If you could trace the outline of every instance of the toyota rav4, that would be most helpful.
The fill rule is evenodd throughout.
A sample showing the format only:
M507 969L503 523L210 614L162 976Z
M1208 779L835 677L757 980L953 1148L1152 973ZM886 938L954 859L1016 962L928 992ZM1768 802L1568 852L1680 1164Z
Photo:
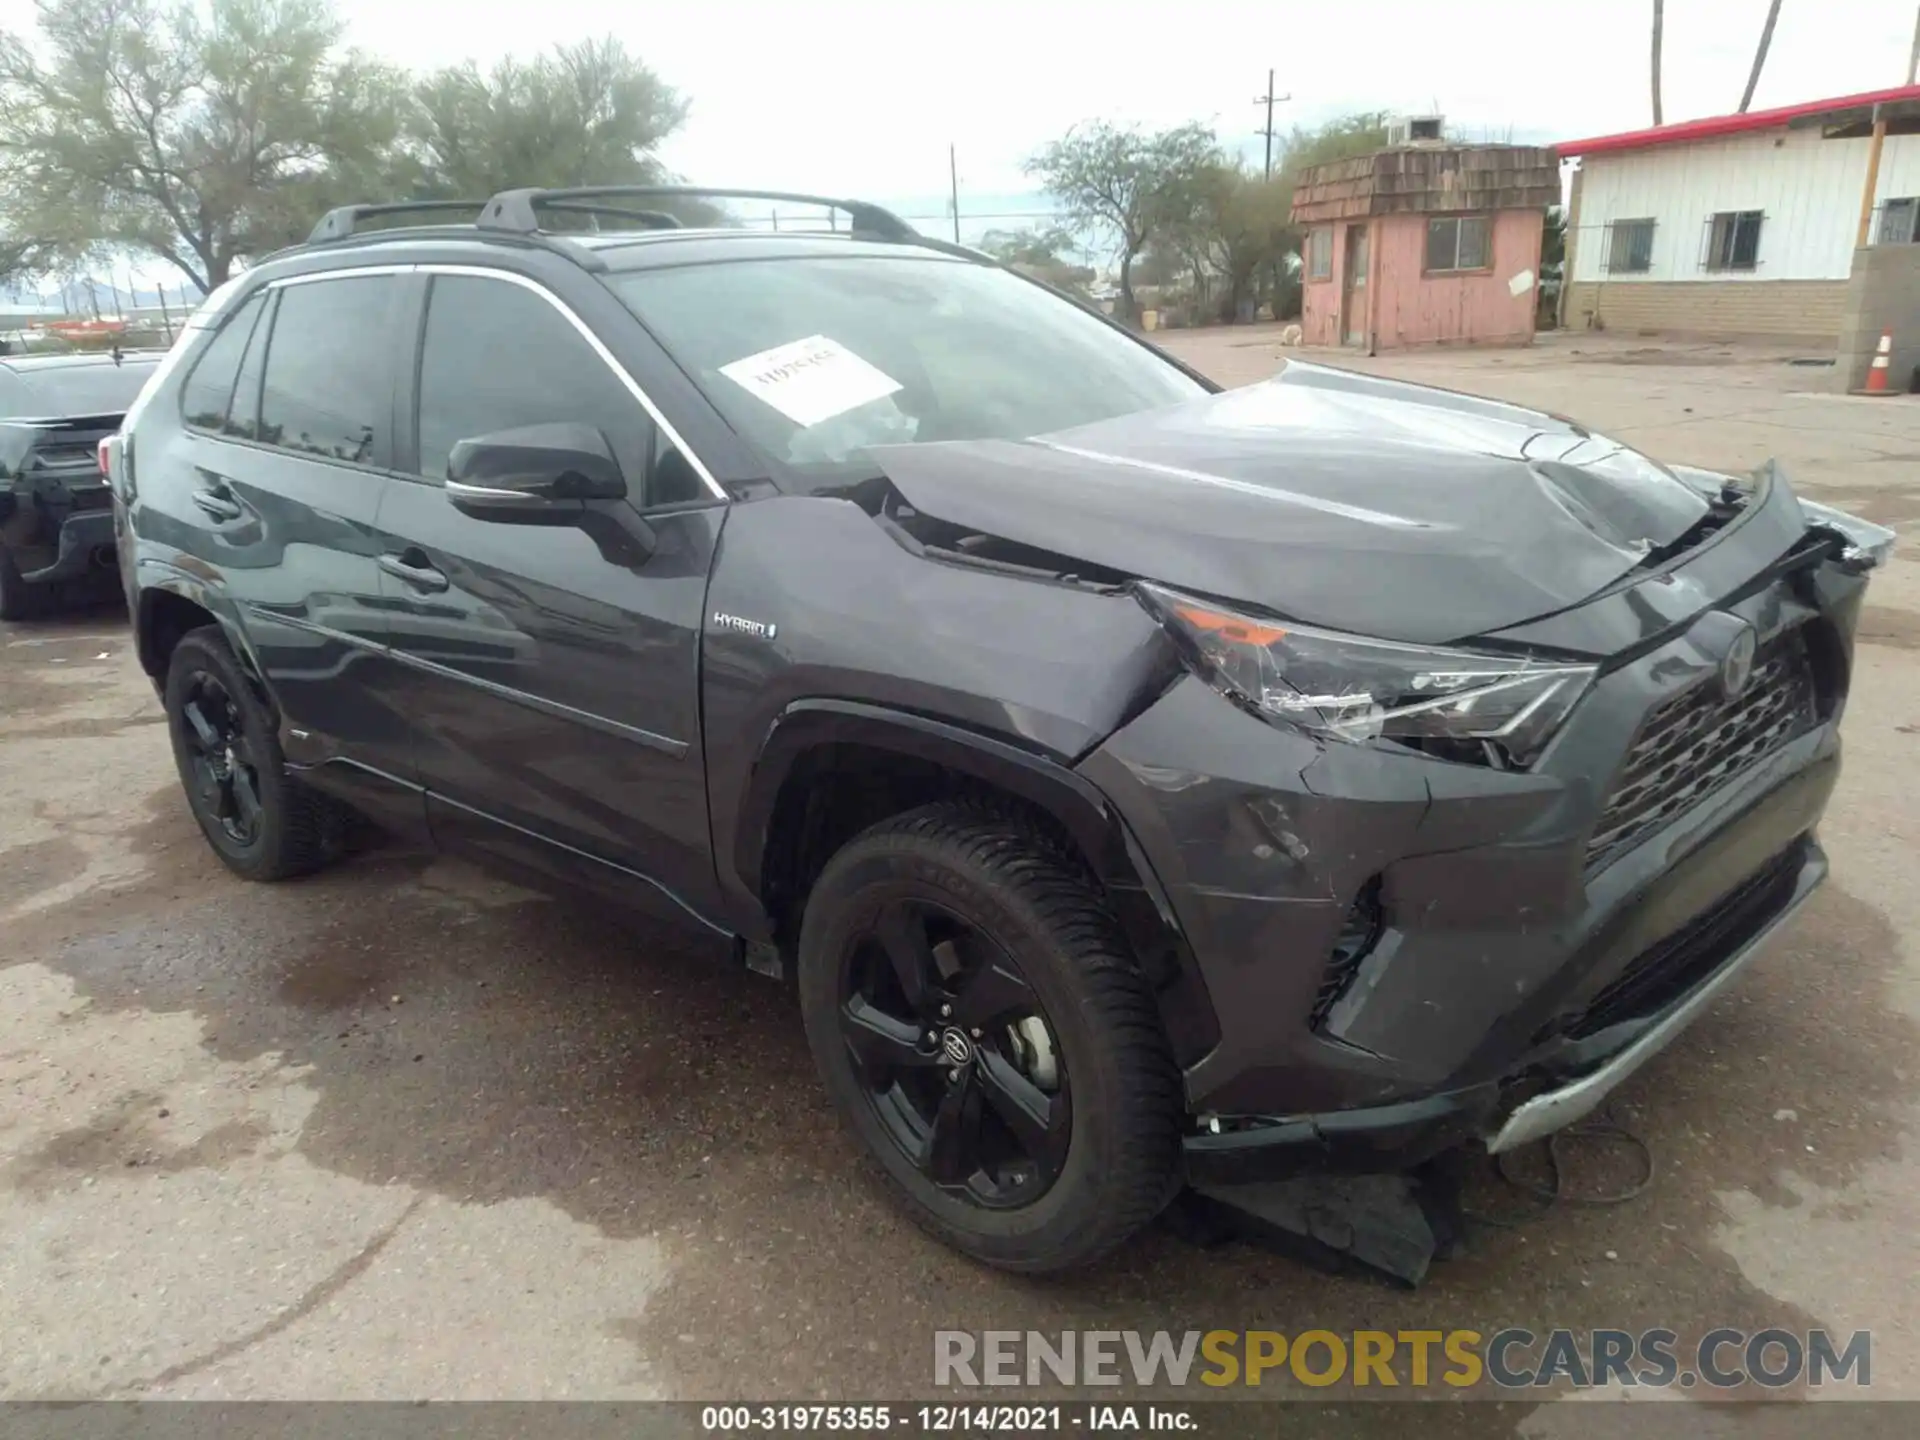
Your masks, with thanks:
M505 192L460 224L348 209L211 296L109 447L123 577L193 815L223 862L259 881L306 873L338 853L351 817L685 921L756 972L789 975L826 1090L914 1219L975 1257L1032 1272L1085 1263L1138 1231L1187 1183L1220 1188L1323 1169L1398 1170L1466 1142L1502 1151L1574 1121L1688 1024L1826 874L1815 830L1836 778L1856 616L1891 533L1800 499L1775 467L1738 478L1658 463L1561 417L1296 360L1265 383L1226 392L1069 298L866 204L835 201L818 233L676 224L674 191Z

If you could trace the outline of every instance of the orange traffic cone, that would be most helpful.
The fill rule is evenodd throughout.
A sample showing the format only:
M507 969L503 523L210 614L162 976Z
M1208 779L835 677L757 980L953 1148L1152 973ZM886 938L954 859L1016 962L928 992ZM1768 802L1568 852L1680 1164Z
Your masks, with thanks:
M1884 330L1875 351L1875 356L1871 363L1864 393L1871 395L1885 395L1890 393L1889 380L1891 345L1891 330Z

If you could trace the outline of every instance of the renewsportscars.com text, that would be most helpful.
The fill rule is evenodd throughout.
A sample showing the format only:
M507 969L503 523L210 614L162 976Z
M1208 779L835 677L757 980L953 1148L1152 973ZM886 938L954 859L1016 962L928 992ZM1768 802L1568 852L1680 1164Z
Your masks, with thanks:
M934 1382L942 1386L1164 1386L1253 1387L1294 1383L1310 1386L1498 1388L1625 1386L1731 1389L1750 1384L1768 1387L1843 1385L1863 1389L1871 1384L1871 1333L1714 1328L1685 1344L1675 1330L1556 1329L1540 1333L1513 1326L1488 1333L1468 1329L1335 1332L1322 1329L1286 1332L1264 1330L1160 1331L935 1331Z

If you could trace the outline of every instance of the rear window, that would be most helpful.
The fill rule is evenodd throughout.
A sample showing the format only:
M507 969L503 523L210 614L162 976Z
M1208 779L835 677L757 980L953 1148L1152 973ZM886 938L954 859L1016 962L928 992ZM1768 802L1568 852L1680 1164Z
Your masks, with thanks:
M1207 389L1167 360L1079 307L1021 278L993 267L920 255L897 258L792 258L718 263L617 274L607 282L674 356L731 424L782 469L808 482L837 483L874 472L860 452L875 444L1029 437L1193 399Z
M264 291L249 298L208 341L182 386L182 411L189 425L219 430L226 422L239 368L264 301Z
M118 365L107 362L12 370L0 386L0 419L60 418L124 413L155 369L154 359L124 360Z

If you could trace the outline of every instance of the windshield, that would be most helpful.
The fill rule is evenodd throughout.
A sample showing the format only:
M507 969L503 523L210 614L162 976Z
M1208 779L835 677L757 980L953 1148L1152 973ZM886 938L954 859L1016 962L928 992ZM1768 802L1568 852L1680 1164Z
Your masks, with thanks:
M666 268L612 276L609 283L674 356L732 425L769 457L810 485L835 484L874 473L860 453L867 445L1032 436L1181 402L1207 393L1203 386L1149 349L1033 283L993 267L921 254L894 258L786 258Z
M125 361L119 364L60 365L17 370L0 378L0 419L46 419L123 413L128 408L154 369L152 361Z

